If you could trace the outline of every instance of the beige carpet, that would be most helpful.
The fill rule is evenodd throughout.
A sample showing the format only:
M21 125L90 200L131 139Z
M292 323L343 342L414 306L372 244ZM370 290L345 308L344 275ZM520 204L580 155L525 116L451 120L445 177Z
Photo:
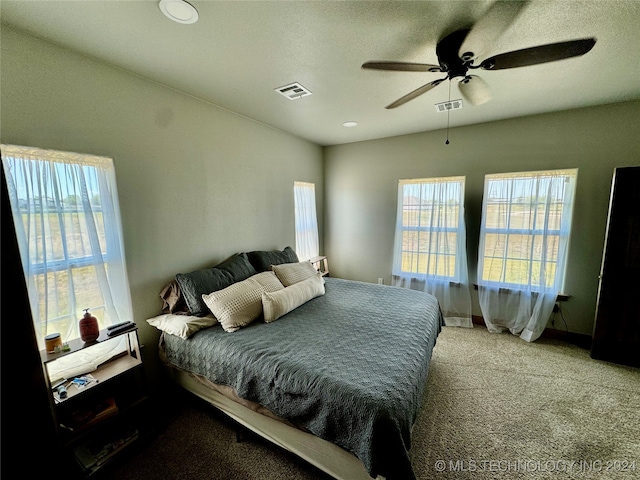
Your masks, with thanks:
M625 479L640 478L640 370L591 359L588 350L560 341L542 339L530 344L510 334L492 334L477 326L473 329L445 328L439 338L434 353L423 407L414 428L411 456L418 479ZM104 479L140 479L327 480L325 475L293 456L263 441L237 442L233 423L204 403L179 396L168 398L163 411L172 412L156 437L109 472Z
M640 370L592 360L588 351L559 341L541 340L529 344L510 334L490 334L483 328L477 327L472 330L447 328L438 340L432 363L425 402L413 434L414 442L411 453L416 473L420 479L440 478L505 478L588 478L609 479L640 478ZM636 472L630 471L635 460Z

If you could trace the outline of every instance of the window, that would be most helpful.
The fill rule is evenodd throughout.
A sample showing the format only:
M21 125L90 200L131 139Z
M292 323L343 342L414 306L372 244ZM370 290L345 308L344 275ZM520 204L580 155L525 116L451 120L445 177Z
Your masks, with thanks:
M461 282L462 266L461 257L466 255L463 211L464 187L465 177L400 180L399 185L398 211L396 230L396 247L393 274L399 276L426 275L430 277L457 283Z
M570 231L577 169L486 175L485 184L478 268L480 284L512 289L533 288L533 290L550 289L561 292L566 265L566 255Z
M8 145L2 145L2 159L23 268L25 273L34 324L40 348L44 348L44 337L50 333L59 332L64 342L79 337L78 324L84 309L89 309L99 320L100 328L123 321L133 320L125 262L114 166L111 158Z
M319 255L319 247L315 192L315 185L312 183L298 182L294 182L295 222L296 254L300 260L307 260Z
M466 251L466 235L464 219L464 199L465 177L447 177L423 179L401 180L398 187L397 215L394 248L392 285L424 291L433 295L438 299L447 326L472 327L470 294L468 282Z

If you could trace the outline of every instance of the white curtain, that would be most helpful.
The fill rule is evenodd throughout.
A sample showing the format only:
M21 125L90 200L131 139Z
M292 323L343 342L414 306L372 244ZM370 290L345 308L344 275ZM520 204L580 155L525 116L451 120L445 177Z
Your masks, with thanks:
M2 158L22 263L25 274L34 324L40 347L44 349L44 338L48 333L59 332L64 342L79 337L78 324L84 309L89 309L99 320L100 328L124 321L133 321L130 293L126 268L114 165L111 158L9 145L1 145Z
M466 249L466 232L464 218L464 201L465 177L447 177L443 178L400 180L398 188L397 213L394 247L392 285L428 292L438 299L447 326L472 327L470 292L468 277Z
M296 254L301 261L310 259L319 255L319 242L317 221L315 191L315 184L302 182L294 182L295 222Z
M502 332L505 328L529 342L535 341L542 333L546 326L563 283L571 224L577 169L509 174L486 175L485 180L482 220L479 247L478 274L479 302L487 328L493 332Z

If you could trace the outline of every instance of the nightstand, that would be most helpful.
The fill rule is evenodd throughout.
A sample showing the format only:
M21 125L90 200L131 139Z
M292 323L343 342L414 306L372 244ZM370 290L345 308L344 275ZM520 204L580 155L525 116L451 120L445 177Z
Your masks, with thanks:
M322 273L322 276L328 276L329 272L328 261L327 256L317 256L310 259L310 261L315 268L318 272Z
M108 330L102 330L96 342L87 345L78 338L69 342L70 351L56 353L40 352L50 395L51 408L57 432L57 440L63 451L75 460L80 476L88 477L110 464L122 453L152 432L151 421L148 414L149 400L136 325L130 329L109 337ZM62 395L52 381L67 388ZM81 385L88 378L90 382Z

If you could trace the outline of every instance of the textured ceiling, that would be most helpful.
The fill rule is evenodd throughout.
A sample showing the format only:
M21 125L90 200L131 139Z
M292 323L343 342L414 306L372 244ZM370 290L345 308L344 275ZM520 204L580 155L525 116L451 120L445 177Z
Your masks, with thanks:
M494 2L490 1L190 1L199 11L200 20L191 26L175 23L163 16L155 0L114 1L96 0L72 1L0 1L2 22L176 89L216 105L322 145L330 145L445 128L448 115L436 112L434 104L448 100L461 97L456 83L447 82L396 109L385 109L386 105L426 83L443 77L443 73L371 71L360 68L365 61L380 60L439 63L434 50L439 39L455 30L473 25ZM488 103L450 112L451 127L508 118L640 98L640 0L617 1L532 0L484 56L550 43L594 36L598 40L593 50L583 56L541 65L498 71L474 71L488 83L493 99ZM313 93L298 100L288 100L273 89L297 81ZM342 127L344 121L357 121L357 128Z

